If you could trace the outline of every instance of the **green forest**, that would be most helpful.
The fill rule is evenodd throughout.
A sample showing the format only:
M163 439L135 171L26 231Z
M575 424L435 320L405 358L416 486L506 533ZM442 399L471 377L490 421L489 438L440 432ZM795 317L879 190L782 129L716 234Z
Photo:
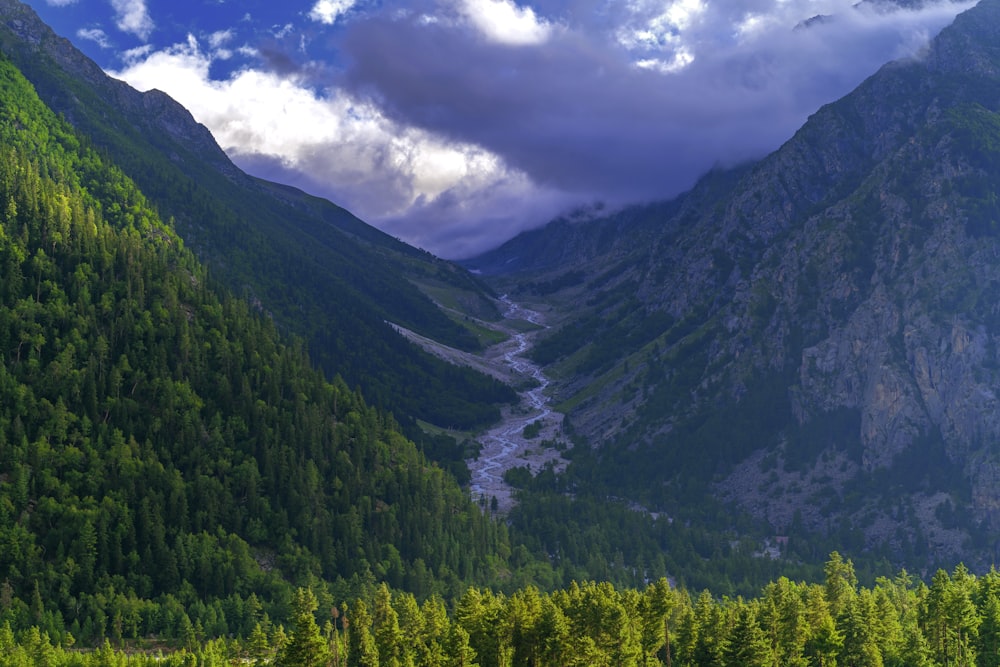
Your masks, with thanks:
M835 552L826 563L823 583L806 584L779 577L752 599L715 597L707 590L694 595L661 579L641 589L618 589L607 583L586 582L547 594L529 585L509 595L472 587L450 605L435 595L419 604L414 595L379 586L370 597L333 607L304 587L295 592L288 626L272 624L266 617L256 622L248 635L235 639L200 640L198 630L187 632L176 650L132 644L127 651L109 640L98 650L77 652L69 635L58 643L35 626L15 634L8 622L0 626L0 646L7 665L197 665L264 664L303 667L326 665L357 667L654 667L769 667L776 666L927 667L1000 665L1000 573L992 571L978 578L960 566L950 574L940 569L927 586L903 571L893 578L881 578L871 587L858 587L852 563Z
M90 643L116 632L133 638L151 633L178 636L189 624L213 636L248 633L259 610L285 618L293 589L290 583L326 582L335 590L364 590L375 579L424 595L457 593L470 583L491 584L508 571L509 540L504 526L483 515L449 474L427 460L400 432L392 417L371 407L341 381L328 382L311 364L300 343L283 341L271 320L217 286L170 226L163 223L135 185L47 109L12 64L0 63L0 353L0 608L15 629L37 624L53 638L68 633ZM138 609L156 610L137 626Z

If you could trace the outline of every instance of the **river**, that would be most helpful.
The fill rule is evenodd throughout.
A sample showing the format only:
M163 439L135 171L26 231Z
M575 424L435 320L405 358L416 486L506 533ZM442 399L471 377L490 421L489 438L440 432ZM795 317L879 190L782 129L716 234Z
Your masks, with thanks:
M534 474L551 460L559 471L566 466L566 462L555 448L542 446L543 441L560 440L563 415L552 410L545 393L550 382L540 367L525 356L530 349L534 338L545 327L541 313L511 301L506 295L501 298L506 322L526 321L538 326L527 333L510 326L506 328L511 337L488 351L487 356L497 358L516 379L514 385L531 386L520 393L520 401L517 406L505 409L501 421L476 439L482 446L478 458L466 460L471 476L470 488L473 500L483 503L487 508L495 507L499 514L506 514L514 506L513 489L502 480L506 470L521 466L528 466ZM529 439L524 437L524 427L539 421L539 434Z

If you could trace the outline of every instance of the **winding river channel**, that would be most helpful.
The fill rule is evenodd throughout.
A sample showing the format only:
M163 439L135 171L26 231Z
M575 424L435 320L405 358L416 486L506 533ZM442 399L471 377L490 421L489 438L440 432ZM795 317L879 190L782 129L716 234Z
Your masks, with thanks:
M567 463L550 444L561 436L562 413L552 411L545 393L550 381L539 366L526 357L534 338L544 327L541 314L513 302L505 295L500 299L505 309L505 320L511 324L505 329L511 337L489 350L486 355L504 365L507 372L515 378L513 385L531 387L520 392L520 402L516 407L504 409L502 421L478 437L481 448L478 458L466 461L471 473L470 489L473 499L500 513L507 513L514 506L513 489L503 481L503 474L510 468L528 466L534 474L551 460L559 471ZM538 422L538 434L531 438L525 438L525 427ZM518 321L531 322L531 331L521 331L513 325ZM543 441L549 441L549 446L543 446Z

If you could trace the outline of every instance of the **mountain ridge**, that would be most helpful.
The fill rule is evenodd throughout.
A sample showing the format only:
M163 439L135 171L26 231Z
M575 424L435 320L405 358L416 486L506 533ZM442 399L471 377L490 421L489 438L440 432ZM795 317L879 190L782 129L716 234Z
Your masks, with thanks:
M310 586L326 601L370 593L377 578L425 597L458 591L466 583L512 577L504 554L511 551L505 528L483 513L443 468L430 463L389 414L375 409L340 379L328 383L297 341L282 337L274 321L217 284L171 225L162 220L133 181L47 107L14 65L0 54L0 404L0 623L7 633L33 626L57 641L137 640L151 635L192 640L197 627L210 636L249 636L254 628L287 618L294 586Z
M362 385L369 400L394 412L406 426L411 437L421 437L416 418L443 426L470 427L497 419L500 405L514 399L513 391L471 370L449 367L397 335L387 320L464 350L480 349L481 343L462 317L444 311L427 296L435 286L450 291L478 317L499 318L488 289L452 264L411 248L367 225L340 207L252 178L233 165L206 128L195 121L189 112L161 91L141 93L106 75L99 67L44 24L30 8L15 0L0 1L0 48L30 80L44 101L111 157L137 182L165 218L171 218L185 241L228 288L258 304L286 330L305 339L313 357L331 377L340 373L350 385ZM425 384L444 399L436 406L402 387Z
M649 221L595 253L567 257L565 263L490 278L497 286L558 310L564 324L539 344L536 354L562 382L555 394L581 439L594 445L599 475L578 466L577 486L593 485L669 512L684 504L684 490L696 479L703 496L724 500L770 523L773 531L802 538L837 535L856 550L877 549L900 562L992 562L998 526L1000 455L992 444L1000 439L995 302L999 296L996 190L1000 91L1000 2L984 0L942 31L921 57L887 64L847 96L820 109L779 150L735 175L731 189L714 190L717 176L704 179L670 208L664 204L644 208ZM624 221L609 219L535 232L542 244L569 237L576 246L601 249L600 236ZM516 240L485 258L495 268L521 250Z

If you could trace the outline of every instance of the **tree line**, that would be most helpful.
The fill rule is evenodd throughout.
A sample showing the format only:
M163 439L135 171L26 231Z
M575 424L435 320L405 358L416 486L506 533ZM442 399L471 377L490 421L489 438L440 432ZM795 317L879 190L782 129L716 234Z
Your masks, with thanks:
M851 561L834 552L826 564L823 583L797 583L782 577L770 583L755 598L716 598L707 590L695 595L660 579L640 589L619 589L608 583L585 582L546 594L529 585L509 595L472 587L449 605L436 595L419 604L414 596L380 584L368 598L333 607L304 587L295 592L289 626L262 621L246 636L200 642L193 635L173 651L133 645L128 651L109 642L91 652L72 651L72 639L59 646L35 626L15 634L7 623L0 627L0 648L9 666L126 664L209 665L247 664L304 667L332 666L342 667L776 667L780 666L923 667L992 667L1000 664L1000 574L994 570L978 578L960 565L950 574L940 569L927 584L902 571L892 579L882 577L871 587L858 587Z

